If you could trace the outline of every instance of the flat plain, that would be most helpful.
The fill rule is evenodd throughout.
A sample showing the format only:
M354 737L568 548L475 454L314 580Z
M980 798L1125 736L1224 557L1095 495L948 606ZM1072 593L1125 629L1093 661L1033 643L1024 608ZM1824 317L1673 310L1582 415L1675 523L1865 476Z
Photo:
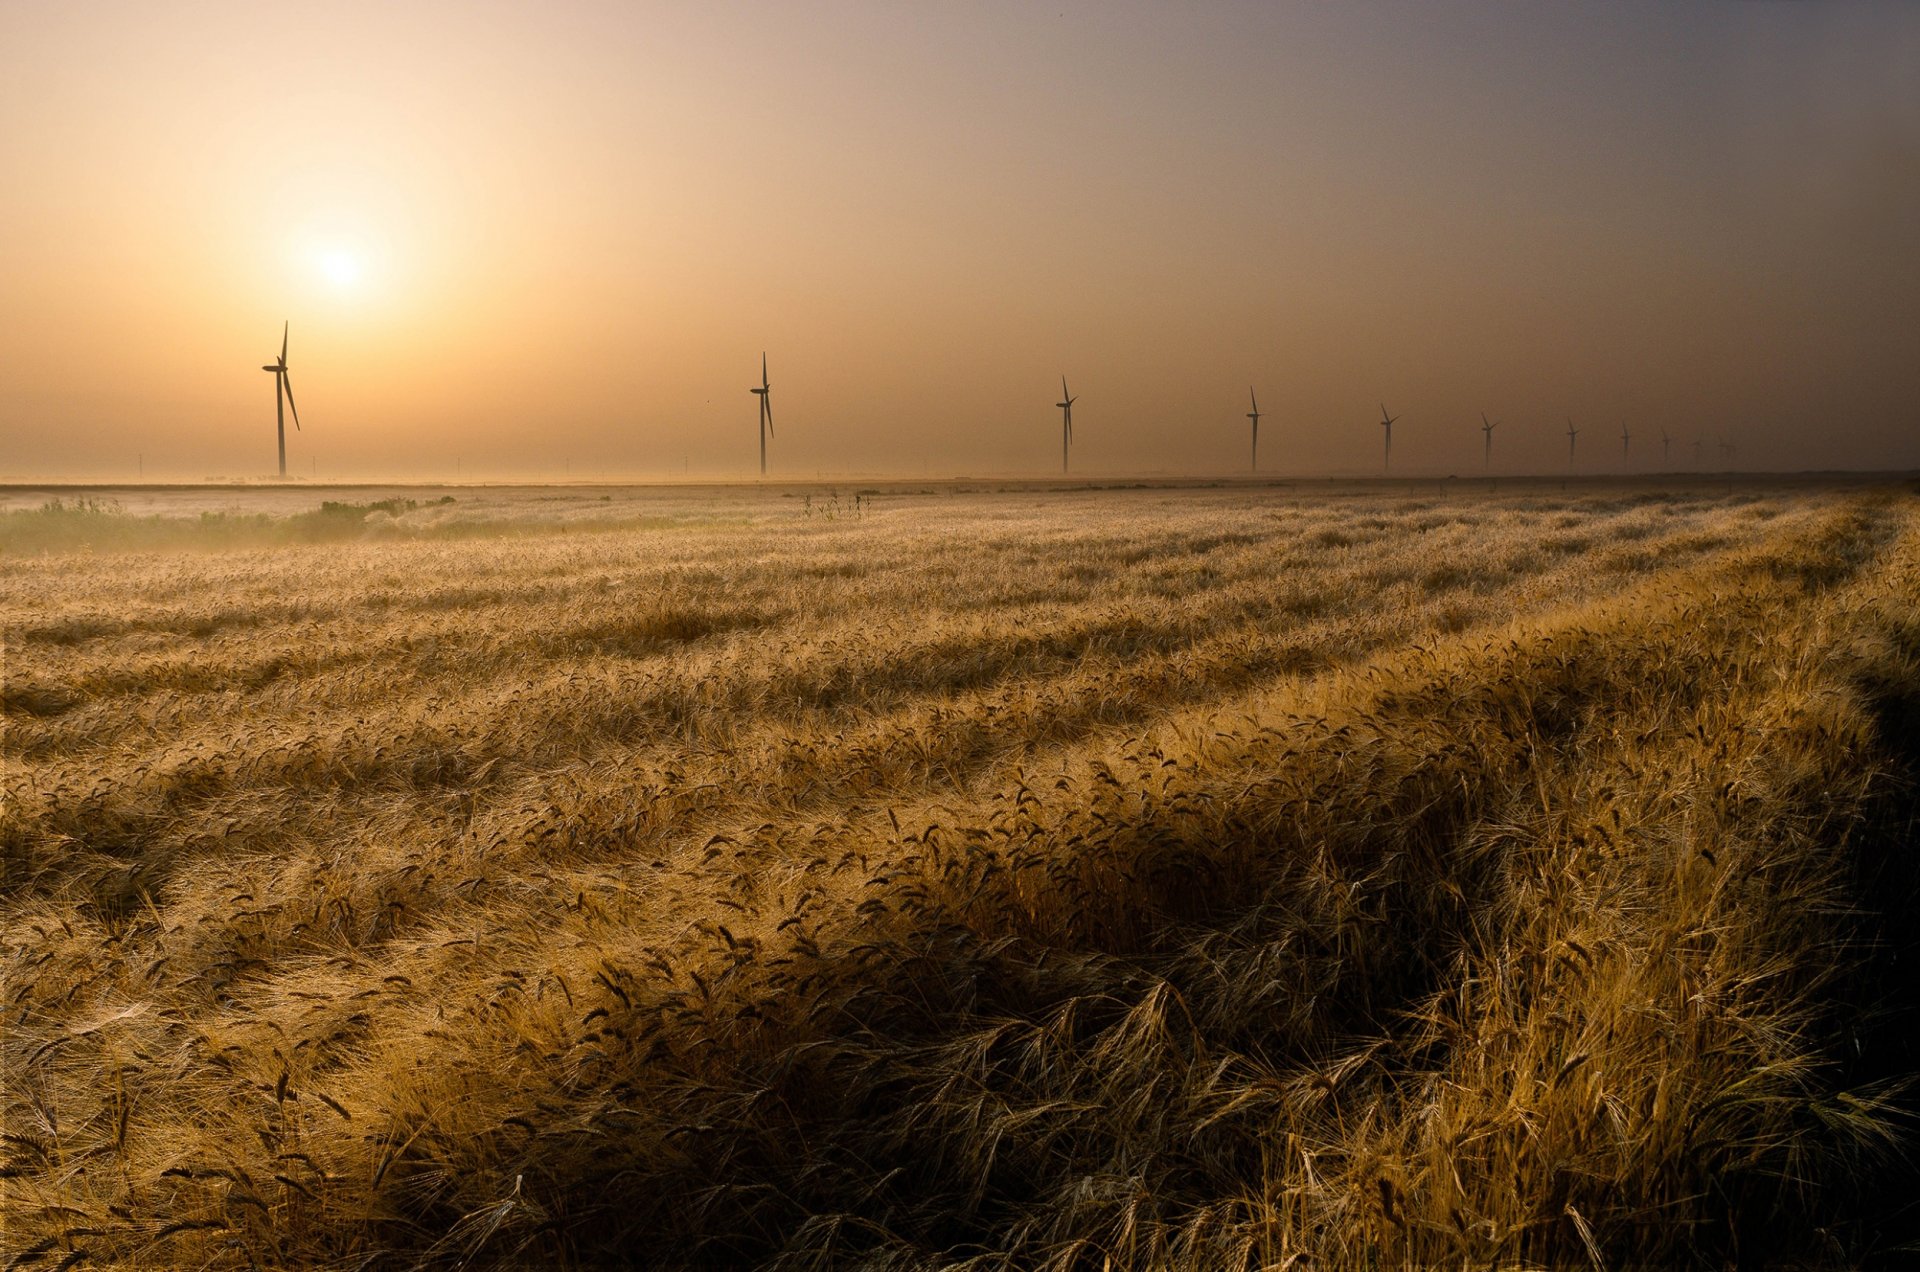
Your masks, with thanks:
M1920 773L1920 497L1902 483L1088 486L978 482L864 487L15 492L0 500L5 805L0 814L5 1246L15 1265L391 1268L710 1263L787 1267L1178 1267L1844 1264L1892 1258L1913 1238L1911 1134L1914 780Z

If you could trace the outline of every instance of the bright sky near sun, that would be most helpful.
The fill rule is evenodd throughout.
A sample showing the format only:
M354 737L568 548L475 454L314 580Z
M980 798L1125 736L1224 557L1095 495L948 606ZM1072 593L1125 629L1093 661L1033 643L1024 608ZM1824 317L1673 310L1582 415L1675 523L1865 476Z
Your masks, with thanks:
M1245 468L1248 386L1260 390L1263 468L1304 473L1377 471L1382 401L1394 411L1397 471L1479 472L1481 411L1497 419L1495 470L1559 472L1571 415L1592 466L1649 468L1666 429L1677 469L1728 440L1742 468L1920 468L1920 5L1775 3L931 4L145 4L17 0L0 7L0 478L261 475L273 469L273 358L284 321L303 431L289 436L290 469L330 477L750 475L757 467L756 401L747 392L767 351L777 419L773 475L1022 473L1058 470L1060 375L1073 387L1077 471L1229 473Z

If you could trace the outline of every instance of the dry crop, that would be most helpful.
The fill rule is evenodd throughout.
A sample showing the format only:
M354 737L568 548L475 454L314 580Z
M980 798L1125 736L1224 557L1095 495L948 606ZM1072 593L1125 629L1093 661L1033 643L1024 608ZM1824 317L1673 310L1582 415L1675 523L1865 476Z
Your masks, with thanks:
M399 506L316 541L275 519L165 528L98 505L3 514L0 607L4 628L4 1245L13 1266L450 1267L717 1263L786 1267L1194 1267L1855 1263L1908 1242L1910 1007L1913 779L1920 764L1920 500L1892 489L1680 492L898 491L850 502L729 496L642 518L628 500L593 518L447 528L445 508Z

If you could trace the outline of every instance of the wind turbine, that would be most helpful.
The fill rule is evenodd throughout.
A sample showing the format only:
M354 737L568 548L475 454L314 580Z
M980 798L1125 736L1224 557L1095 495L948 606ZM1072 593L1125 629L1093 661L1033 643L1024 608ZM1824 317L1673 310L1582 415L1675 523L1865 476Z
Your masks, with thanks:
M1068 458L1071 439L1071 406L1077 399L1068 392L1067 383L1063 374L1062 385L1063 400L1056 405L1063 411L1063 438L1062 467L1063 475L1068 472Z
M1389 415L1383 403L1382 408L1383 419L1382 423L1385 430L1385 444L1383 458L1383 474L1390 469L1391 435L1391 426L1400 418Z
M1623 466L1628 464L1630 452L1630 435L1627 425L1623 422L1621 435L1623 446Z
M1571 472L1574 466L1574 462L1576 439L1579 431L1574 426L1569 416L1567 423L1567 435L1569 442L1569 471Z
M262 369L276 375L276 402L279 478L286 478L286 461L284 431L285 415L288 407L292 407L297 432L300 428L297 411L291 392L287 364L288 330L289 324L283 323L283 345L276 363L263 365Z
M760 472L763 477L766 473L766 442L773 432L770 401L770 383L767 376L767 368L766 355L763 350L763 371L762 386L749 389L759 400L760 460Z
M1490 472L1491 437L1494 430L1497 426L1497 422L1489 422L1483 411L1482 415L1483 423L1484 457L1484 465Z
M1250 385L1250 400L1252 408L1246 417L1250 419L1252 428L1251 437L1250 471L1257 471L1257 456L1258 424L1261 414L1258 410L1257 399Z
M1733 457L1738 447L1722 438L1718 442L1718 447L1726 467L1726 471L1733 471L1732 467Z

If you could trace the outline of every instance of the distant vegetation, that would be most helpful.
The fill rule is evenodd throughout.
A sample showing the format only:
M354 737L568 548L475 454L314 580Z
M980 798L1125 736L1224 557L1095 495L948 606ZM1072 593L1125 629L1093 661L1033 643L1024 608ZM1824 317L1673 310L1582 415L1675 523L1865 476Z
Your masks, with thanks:
M396 497L362 503L355 503L340 501L323 501L317 514L311 514L323 518L347 519L363 522L369 513L378 512L393 516L400 516L424 505L418 500ZM427 501L425 505L431 507L448 505L457 501L449 495L436 500Z
M348 528L329 553L13 553L0 560L6 801L0 827L6 1246L21 1266L588 1267L615 1262L810 1267L1702 1266L1890 1262L1914 1236L1915 779L1920 778L1920 502L1907 492L1297 499L1225 490L988 495L822 517L790 503L780 523L470 541L367 537L369 519L425 509L343 504L272 523L255 543ZM48 507L8 525L127 520L110 509Z

